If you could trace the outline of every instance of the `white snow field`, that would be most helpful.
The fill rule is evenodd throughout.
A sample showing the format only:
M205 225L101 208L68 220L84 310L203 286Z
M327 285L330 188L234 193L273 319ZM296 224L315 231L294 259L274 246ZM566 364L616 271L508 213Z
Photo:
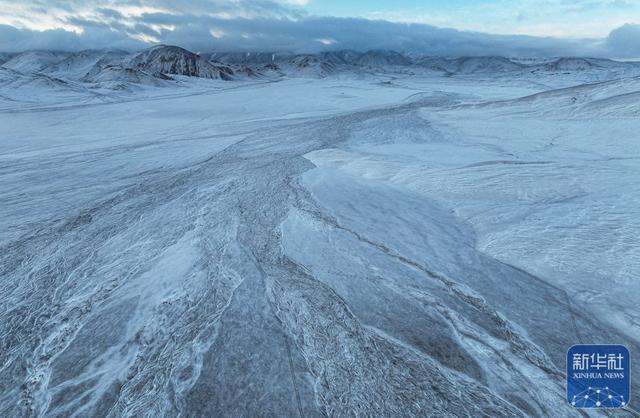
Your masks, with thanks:
M147 62L130 69L118 51L58 56L42 52L10 58L0 72L0 417L38 416L183 417L206 416L547 417L598 416L599 412L574 410L565 400L565 355L571 345L581 343L619 343L640 354L640 70L630 64L573 59L525 65L495 57L391 64L374 54L358 58L362 64L348 65L330 57L285 57L279 65L240 67L249 63L226 55L229 67L193 56L179 65L198 77L160 77ZM638 416L640 391L635 384L630 407L614 416ZM632 381L640 382L640 362L632 357Z

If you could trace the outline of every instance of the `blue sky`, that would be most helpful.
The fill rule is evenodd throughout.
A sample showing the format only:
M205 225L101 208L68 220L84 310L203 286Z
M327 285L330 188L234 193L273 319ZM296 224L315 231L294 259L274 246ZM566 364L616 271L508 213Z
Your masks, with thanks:
M375 0L366 1L354 0L311 0L305 3L305 8L310 14L360 17L401 22L413 22L498 34L525 34L539 36L553 36L573 38L604 37L613 29L627 23L640 23L640 0L422 0L399 0L395 1Z
M437 54L555 55L560 54L623 57L638 57L640 53L640 0L367 0L31 0L0 0L0 51L54 47L68 49L112 47L134 49L158 43L172 43L198 50L273 50L310 51L329 48L378 49L383 48Z

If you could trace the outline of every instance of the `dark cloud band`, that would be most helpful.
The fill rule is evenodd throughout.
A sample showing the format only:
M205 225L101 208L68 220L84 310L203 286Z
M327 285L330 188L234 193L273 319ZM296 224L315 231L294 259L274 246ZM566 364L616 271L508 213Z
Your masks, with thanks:
M640 56L640 25L626 25L611 32L608 38L599 40L588 39L578 40L524 36L491 35L440 28L423 24L409 24L351 18L290 16L291 9L279 9L278 16L221 18L216 15L174 13L170 12L148 13L125 17L118 10L100 8L92 18L70 17L64 22L83 29L82 34L61 30L36 31L0 25L0 51L9 52L31 49L56 49L73 50L99 48L141 49L152 43L174 44L196 51L269 51L312 52L329 49L387 49L433 55L457 56L466 55L547 56L595 56L621 58L635 58ZM270 8L273 2L264 2L261 7ZM260 3L252 2L252 11L256 10Z

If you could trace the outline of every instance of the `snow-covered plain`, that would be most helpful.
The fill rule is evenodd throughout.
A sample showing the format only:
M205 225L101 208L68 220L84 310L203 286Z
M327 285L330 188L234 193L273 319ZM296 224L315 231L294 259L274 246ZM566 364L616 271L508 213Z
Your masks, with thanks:
M569 346L579 343L621 343L640 353L640 185L640 78L630 70L567 68L555 72L546 64L535 71L491 69L455 75L388 67L310 77L308 67L298 77L250 78L230 82L186 77L142 83L147 73L136 74L135 83L86 87L82 82L63 82L47 73L25 74L34 61L21 58L0 73L0 416L554 416L580 416L564 399L564 359ZM632 380L640 381L639 363L633 358ZM637 410L639 392L635 385L631 406Z

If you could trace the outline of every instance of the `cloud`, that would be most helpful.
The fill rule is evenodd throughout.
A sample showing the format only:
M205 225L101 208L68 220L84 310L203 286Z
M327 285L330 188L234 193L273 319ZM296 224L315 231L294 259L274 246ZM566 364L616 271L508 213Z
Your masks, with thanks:
M198 52L211 51L271 51L314 52L330 49L389 49L406 52L450 56L475 55L535 56L604 56L622 58L640 57L640 25L626 25L615 30L605 39L566 39L517 35L497 35L442 28L426 24L416 24L354 18L322 17L307 16L296 7L306 0L263 1L193 0L189 2L189 13L184 13L178 5L182 2L169 0L99 1L54 0L45 2L56 10L68 9L76 12L68 14L59 12L57 18L65 29L38 30L31 28L0 25L0 51L11 52L29 49L64 49L71 50L109 48L136 50L160 43L178 45ZM35 0L30 7L37 8L46 4L41 0ZM76 7L82 3L86 8L80 13Z
M565 55L583 49L579 42L523 36L499 36L445 29L423 24L408 24L350 18L311 17L299 20L281 19L219 19L206 17L161 15L151 14L144 17L146 24L161 24L174 26L174 30L162 30L158 36L162 42L189 46L197 50L236 50L259 51L286 50L294 52L314 52L327 49L385 49L441 55ZM224 33L223 37L213 38L204 34L211 29Z
M298 18L303 16L304 12L300 5L304 3L298 3L287 0L106 0L33 0L17 2L13 0L0 0L0 6L3 10L0 23L7 23L11 21L13 26L37 30L64 27L68 20L75 18L86 19L97 19L104 16L119 19L124 22L134 20L144 13L165 13L177 15L210 16L225 18L252 18L256 17L271 18Z
M609 35L606 41L606 46L610 55L622 58L640 58L640 24L627 24L612 31Z
M86 28L81 34L61 29L55 29L43 31L35 31L27 29L20 29L7 25L0 25L0 52L16 52L34 49L51 50L67 50L71 51L94 48L110 48L132 50L144 48L150 46L133 39L121 33L115 32L107 28Z

